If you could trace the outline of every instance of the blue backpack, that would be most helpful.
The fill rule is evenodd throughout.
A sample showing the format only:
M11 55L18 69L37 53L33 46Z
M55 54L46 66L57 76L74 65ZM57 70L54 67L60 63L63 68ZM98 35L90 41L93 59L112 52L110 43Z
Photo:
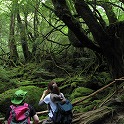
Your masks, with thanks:
M63 104L59 103L55 103L57 104L57 108L56 108L55 112L51 112L53 113L53 115L52 119L55 124L71 124L72 122L72 115L73 117L72 110L73 109L72 105L69 100L66 100L66 103Z

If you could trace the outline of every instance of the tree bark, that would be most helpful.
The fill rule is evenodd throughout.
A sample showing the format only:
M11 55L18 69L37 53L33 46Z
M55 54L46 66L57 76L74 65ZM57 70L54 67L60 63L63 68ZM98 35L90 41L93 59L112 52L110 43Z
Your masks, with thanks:
M103 27L102 26L100 22L98 22L97 18L96 18L86 2L83 0L75 0L74 3L76 10L79 16L84 20L92 34L94 39L94 42L93 39L89 39L84 32L84 30L80 24L80 22L73 17L66 3L66 0L60 0L62 1L56 0L52 0L55 9L55 13L68 27L75 35L82 44L83 47L86 47L103 55L104 55L107 61L110 71L111 75L112 73L113 78L118 78L123 76L124 75L124 71L123 52L123 45L121 39L116 36L116 33L112 36L108 33L106 29ZM95 44L96 43L98 44Z
M8 58L12 60L10 61L14 61L12 62L16 63L18 59L18 55L17 48L14 36L15 30L14 31L15 27L15 15L12 11L11 13L10 26L10 31L9 38L9 42L10 54L10 58ZM10 65L13 63L9 63Z
M109 21L109 24L117 22L117 18L114 12L113 11L112 6L111 5L107 3L103 3L101 6L103 7L105 11Z
M26 62L30 60L31 56L29 55L31 55L28 49L28 45L26 35L25 28L22 22L21 23L21 18L19 12L17 14L17 19L20 31L21 42L24 56Z
M33 22L34 20L33 26L34 24L34 33L33 42L32 55L35 57L37 49L37 45L36 40L38 37L39 36L38 31L38 23L39 25L38 15L39 1L36 1L34 12L34 18ZM40 56L39 57L40 59ZM37 61L37 60L36 59L36 61ZM39 61L39 60L38 59L38 61Z

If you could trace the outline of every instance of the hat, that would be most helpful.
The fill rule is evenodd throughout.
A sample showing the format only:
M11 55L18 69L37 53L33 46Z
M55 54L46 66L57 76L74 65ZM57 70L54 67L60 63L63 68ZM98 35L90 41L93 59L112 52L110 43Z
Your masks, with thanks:
M25 98L25 97L27 93L28 92L21 90L17 90L19 91L16 91L12 99L11 100L12 103L15 104L21 104Z

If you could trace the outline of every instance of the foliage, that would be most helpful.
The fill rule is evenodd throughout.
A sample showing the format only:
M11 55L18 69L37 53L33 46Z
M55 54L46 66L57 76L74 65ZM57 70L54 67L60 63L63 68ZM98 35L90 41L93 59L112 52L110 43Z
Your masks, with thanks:
M78 112L76 113L81 112L87 112L92 110L98 107L96 106L100 104L99 103L102 101L100 100L93 100L90 98L88 99L83 101L83 103L76 106L73 107L75 108L73 108L75 112ZM73 99L73 102L79 100L80 100L84 97L79 97L75 99Z
M16 84L16 80L12 79L11 76L12 74L5 69L1 66L0 67L0 71L1 69L0 74L0 93L2 93L7 90L15 88L17 85Z
M15 89L13 88L17 87L17 85L15 81L16 80L11 80L10 82L6 82L2 81L2 83L0 80L0 93L2 93L10 89Z
M100 54L91 50L85 46L79 48L75 48L72 44L69 39L68 31L68 27L55 15L52 1L46 0L42 3L36 0L32 0L12 1L6 1L2 0L0 8L1 12L0 31L0 41L1 39L0 46L0 83L0 111L5 112L5 111L10 103L10 99L12 95L16 90L21 88L28 91L28 95L26 101L35 106L37 111L44 110L47 108L45 107L42 108L37 105L40 97L44 89L47 86L48 82L54 79L58 84L60 86L60 90L65 93L65 96L69 98L73 102L80 99L107 84L111 81L112 75L110 75L108 69L107 60ZM108 2L112 7L112 9L116 16L118 22L124 20L123 11L123 3L116 0L112 1L106 0L102 1L84 0L91 9L95 18L97 18L98 23L104 27L100 21L101 18L106 23L105 28L110 26L108 17L102 5ZM90 29L84 20L80 15L79 18L73 0L66 0L68 6L70 11L75 19L80 23L81 27L87 36L98 47L100 47L100 44L96 42L92 34ZM29 61L25 61L24 53L22 43L20 35L19 27L17 17L17 13L20 14L22 25L23 23L24 28L28 51L24 51L31 54ZM13 42L17 50L19 56L16 62L10 59L10 51L14 49L9 49L10 44L11 28L11 12L15 15L15 19L16 20L12 21L14 25L13 34ZM91 97L91 99L86 100L80 105L73 108L77 111L88 111L94 108L95 105L99 104L99 101L93 101ZM106 96L112 88L106 90L100 94L95 96L99 100ZM115 23L111 23L111 31L113 31L113 26L116 30L115 35L117 36L122 35L117 33L119 25L115 27ZM110 47L115 45L114 50L116 49L117 45L112 42ZM74 40L73 35L71 35L72 42ZM12 66L11 61L15 63ZM107 38L105 41L108 43ZM93 33L98 35L99 37L98 33ZM96 30L97 27L93 28ZM113 66L117 67L118 65Z
M54 81L57 82L58 85L60 83L61 85L61 83L66 81L66 78L61 77L59 78L55 78Z
M87 107L81 106L77 106L73 109L77 112L87 112L93 110L94 106L95 105L91 104L89 105L85 106Z
M82 97L87 95L93 92L94 91L88 88L82 87L77 87L79 88L75 88L73 92L73 94L71 94L70 98L73 99L77 98L78 97Z
M93 79L95 79L100 82L100 83L104 85L111 81L111 77L109 73L105 72L103 72L99 73L98 74L96 73L93 77Z
M41 95L42 94L44 89L33 86L23 86L25 87L20 87L15 89L11 89L4 92L5 93L0 94L0 111L5 113L5 112L11 103L11 99L13 95L16 90L21 89L28 92L27 96L25 100L26 102L32 105L36 108L36 111L40 111L41 109L42 108L38 106L38 102L40 102L38 100L40 99Z
M0 66L0 71L1 69L0 74L0 80L2 81L6 81L10 80L10 73L9 75L8 71L5 70L4 67Z

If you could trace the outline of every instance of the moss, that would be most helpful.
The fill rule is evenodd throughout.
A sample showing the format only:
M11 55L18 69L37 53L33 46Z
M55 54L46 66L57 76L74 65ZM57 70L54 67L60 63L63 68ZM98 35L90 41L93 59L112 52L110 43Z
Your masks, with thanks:
M4 69L4 68L0 66L0 93L2 93L7 90L12 89L16 87L16 83L14 79L10 77L14 74L10 72L12 71L8 71Z
M98 82L99 86L102 86L106 84L111 81L111 78L109 73L105 72L100 72L102 73L97 73L92 77L92 81L93 79L96 80Z
M91 105L83 106L84 105L80 106L82 105L76 106L72 109L74 110L72 111L81 112L86 112L92 110L93 110L94 106L93 104L89 104Z
M13 88L17 87L16 83L13 79L13 81L11 80L8 82L1 82L0 80L0 93L2 93L10 89L15 89Z
M73 82L72 84L71 82L71 87L76 88L77 84L77 82Z
M79 87L77 88L73 91L73 92L70 97L72 99L74 99L78 97L82 97L89 94L93 92L94 91L88 88L83 87Z
M6 81L10 80L10 76L11 72L9 75L8 71L6 71L1 65L0 67L0 81Z
M84 101L83 100L82 104L74 107L73 110L79 112L86 112L92 110L97 107L97 105L102 101L98 100L97 100L92 101L94 102L90 101L90 99L88 99Z
M77 75L78 76L76 76L70 79L74 82L80 82L78 83L82 82L80 83L84 82L87 82L89 79L85 77L81 77Z
M81 97L78 97L74 99L73 98L71 102L73 103L77 101L82 100L85 96ZM90 101L92 99L90 98L89 98L85 100L84 99L83 104L84 104Z
M26 100L25 98L25 102L26 102L34 106L37 112L38 111L42 111L40 110L44 109L39 106L38 105L39 100L44 90L43 88L39 88L34 86L26 86L24 87L25 86L14 89L9 90L1 94L0 95L0 111L4 113L5 113L5 112L11 103L11 99L16 90L21 89L28 92L27 95Z
M88 111L93 110L94 106L92 103L91 105L87 106L84 108L83 107L83 112L87 112Z
M29 85L33 84L33 81L24 80L24 82L22 79L21 83L19 80L17 83L18 86L28 85L31 84Z
M54 81L58 83L65 82L67 80L64 78L55 78Z
M124 94L121 95L117 97L120 101L124 102Z

